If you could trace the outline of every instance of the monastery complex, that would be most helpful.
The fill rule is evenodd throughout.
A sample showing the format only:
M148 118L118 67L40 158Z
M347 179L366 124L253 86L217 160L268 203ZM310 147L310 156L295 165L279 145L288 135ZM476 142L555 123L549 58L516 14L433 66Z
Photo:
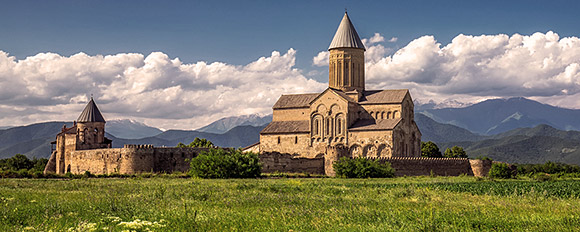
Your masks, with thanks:
M263 165L263 172L301 172L317 174L335 175L332 164L342 157L361 157L391 163L397 176L408 175L485 175L492 162L459 158L423 158L420 151L421 133L414 120L414 105L408 89L385 90L366 90L365 85L365 48L346 12L329 47L329 87L321 93L282 95L273 106L273 120L260 133L260 142L244 150L257 152ZM189 166L188 160L207 148L155 147L151 145L126 145L122 148L112 148L112 141L105 137L105 120L92 98L71 128L63 127L53 143L54 150L45 169L45 173L71 173L80 174L88 171L94 174L188 171Z

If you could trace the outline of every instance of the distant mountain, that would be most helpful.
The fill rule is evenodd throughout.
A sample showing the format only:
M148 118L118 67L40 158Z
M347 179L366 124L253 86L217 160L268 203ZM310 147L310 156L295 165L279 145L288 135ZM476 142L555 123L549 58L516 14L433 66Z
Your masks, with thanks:
M210 124L196 130L195 131L221 134L226 132L237 126L245 126L247 125L257 127L265 126L267 124L272 121L272 115L261 116L256 114L251 115L247 115L230 117L223 118L213 122Z
M194 140L196 137L208 139L218 146L225 147L244 147L250 145L259 141L259 133L265 126L258 127L250 126L238 126L222 134L218 134L194 131L172 130L164 132L153 136L137 139L131 139L119 138L107 131L106 137L113 140L113 147L123 147L124 144L152 144L158 146L175 146L181 142L187 144ZM56 134L60 132L63 125L72 126L72 123L58 122L47 122L0 130L0 158L12 157L16 154L23 154L29 157L49 158L51 151L51 147L50 142L55 140ZM131 128L126 129L131 131Z
M547 125L540 125L532 128L519 128L478 141L449 142L438 144L441 150L455 145L464 147L469 156L473 158L481 155L486 156L498 161L513 163L543 163L547 161L568 163L580 165L580 131L562 131Z
M436 143L446 142L461 141L477 141L486 138L485 136L479 135L471 132L465 129L454 125L439 123L421 113L415 113L415 120L422 134L421 141L432 141Z
M163 132L163 131L157 128L149 126L143 123L134 120L126 119L120 120L113 120L107 121L105 130L109 133L113 135L118 138L135 139L154 136Z
M561 130L580 130L580 110L568 109L556 107L534 101L524 98L512 98L508 99L497 99L489 100L466 107L462 108L427 109L418 111L440 123L451 124L467 129L473 132L485 135L492 135L523 127L533 127L542 124L546 124Z
M60 132L65 123L68 127L72 126L72 123L62 122L46 122L44 123L38 123L25 126L13 127L8 129L0 130L0 158L12 157L14 155L20 153L32 157L46 157L50 155L50 142L55 140L56 134Z

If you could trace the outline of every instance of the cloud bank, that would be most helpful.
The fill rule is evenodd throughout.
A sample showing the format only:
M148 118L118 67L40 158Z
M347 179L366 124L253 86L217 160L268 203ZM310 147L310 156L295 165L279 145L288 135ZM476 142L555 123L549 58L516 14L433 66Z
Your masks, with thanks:
M468 101L497 97L523 96L542 100L549 103L567 107L580 108L580 66L580 39L576 37L562 38L552 31L545 33L535 33L529 36L516 34L509 36L504 34L475 36L465 35L458 35L448 45L444 46L437 42L433 36L424 36L414 40L391 55L380 58L367 59L366 68L366 76L368 85L376 89L393 88L411 88L415 98L439 101L462 99Z
M269 57L262 57L246 65L234 65L218 62L211 63L201 62L186 64L176 58L172 59L162 52L156 52L146 55L134 53L102 56L80 53L67 57L52 53L42 53L19 60L0 50L0 125L19 125L47 121L70 121L76 119L92 93L107 119L131 118L162 128L195 129L222 117L250 114L270 114L272 106L281 94L319 92L326 88L327 84L305 77L300 69L295 67L296 50L290 49L284 53L273 51ZM365 54L367 89L389 89L406 88L410 89L414 99L424 103L431 102L458 105L475 102L491 98L521 96L563 107L580 109L580 39L576 37L561 38L554 32L526 35L457 35L448 45L442 45L432 36L422 36L396 51L384 45L393 42L376 33L370 38L362 40L367 49ZM322 51L312 59L313 66L328 66L328 51Z
M41 53L23 60L17 60L6 53L0 51L0 121L4 125L14 125L53 120L72 121L80 114L91 93L107 119L132 117L140 119L148 124L164 128L194 129L221 117L245 114L271 114L271 107L281 94L290 93L316 92L324 89L327 85L304 77L299 70L294 67L296 50L290 49L285 54L275 51L268 57L263 57L242 67L218 62L209 64L204 62L185 64L178 59L170 59L165 53L155 52L145 56L141 54L120 54L105 56L91 56L81 53L67 57L52 53Z

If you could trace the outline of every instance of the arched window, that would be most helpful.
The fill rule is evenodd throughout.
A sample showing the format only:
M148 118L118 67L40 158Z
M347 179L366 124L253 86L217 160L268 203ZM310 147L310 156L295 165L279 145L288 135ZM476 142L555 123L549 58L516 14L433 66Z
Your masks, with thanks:
M313 135L319 135L319 121L316 117L313 122Z
M342 134L342 120L339 116L339 118L337 118L337 134L340 135Z
M389 112L391 111L387 112L387 114L386 118L389 119L391 118L391 112Z
M326 123L325 134L329 136L333 135L331 134L332 124L332 120L330 117L326 119Z

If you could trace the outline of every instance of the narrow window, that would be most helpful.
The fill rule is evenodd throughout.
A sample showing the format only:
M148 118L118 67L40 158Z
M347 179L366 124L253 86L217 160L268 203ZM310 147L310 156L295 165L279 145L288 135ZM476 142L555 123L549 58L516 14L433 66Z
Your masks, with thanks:
M277 143L280 144L281 142L281 140L279 136L277 138Z
M295 141L294 141L296 145L298 143L298 139L296 135L295 137Z
M337 134L340 134L338 135L342 134L342 127L341 129L342 122L341 118L338 118L337 121Z
M319 133L318 127L319 129L319 124L318 119L314 119L313 133L314 135L318 135L319 134L318 131Z

